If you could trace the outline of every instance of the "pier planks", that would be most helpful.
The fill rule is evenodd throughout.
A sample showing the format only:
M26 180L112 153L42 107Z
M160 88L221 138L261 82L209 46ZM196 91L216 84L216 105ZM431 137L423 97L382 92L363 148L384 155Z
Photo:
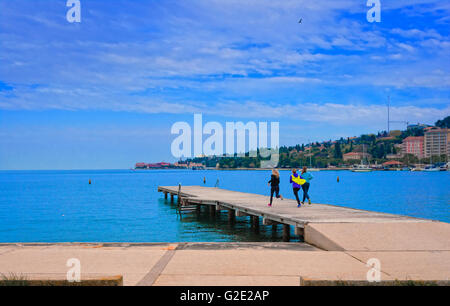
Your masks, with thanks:
M181 191L181 197L190 205L194 204L211 205L224 209L232 209L238 211L237 216L245 215L262 217L267 220L302 228L309 223L376 223L399 222L431 222L431 220L421 219L397 215L355 209L331 205L315 203L311 205L305 204L301 208L297 208L297 204L295 200L287 199L282 200L278 199L274 199L273 207L268 207L269 197L261 195L227 190L213 187L193 186L182 186ZM178 194L178 186L159 186L158 191L173 194Z

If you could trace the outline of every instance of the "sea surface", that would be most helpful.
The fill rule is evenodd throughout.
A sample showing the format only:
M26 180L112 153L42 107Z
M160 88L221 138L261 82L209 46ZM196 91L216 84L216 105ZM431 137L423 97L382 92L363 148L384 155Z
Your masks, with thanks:
M269 191L267 184L271 171L161 170L134 171L130 170L104 170L100 171L0 171L0 242L180 242L261 241L282 241L281 232L272 233L271 227L262 226L259 234L252 232L248 218L237 218L236 224L230 225L224 212L214 219L206 213L186 213L181 219L176 210L157 190L157 185L197 185L214 186L218 180L219 187L234 190L268 195ZM383 171L367 173L355 173L348 171L322 171L313 173L314 178L311 184L310 193L313 202L332 204L361 209L412 216L450 222L450 172L397 172ZM288 171L281 171L281 194L286 197L293 198ZM275 205L283 205L282 201ZM205 176L206 184L202 183Z

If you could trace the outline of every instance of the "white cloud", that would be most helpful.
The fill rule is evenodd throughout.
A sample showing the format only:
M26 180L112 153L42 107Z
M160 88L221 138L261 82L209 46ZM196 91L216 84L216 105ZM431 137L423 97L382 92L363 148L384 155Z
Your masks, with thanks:
M397 43L397 46L409 52L413 52L415 49L414 47L408 44L404 43Z
M354 104L318 103L286 104L282 105L273 105L265 103L251 101L243 103L234 102L222 103L211 109L204 109L202 113L220 115L228 117L257 118L297 118L302 121L327 123L335 125L364 124L370 125L377 124L386 117L387 109L385 105L362 105ZM395 118L395 120L413 122L433 122L450 114L450 105L442 109L429 107L403 106L391 107L391 118ZM239 112L235 111L239 108Z
M390 33L399 35L403 37L419 39L430 38L442 39L442 36L435 30L434 29L428 30L410 29L406 30L399 28L395 28L390 31Z
M154 16L150 19L142 10L142 4L126 2L130 9L109 13L94 5L88 11L92 18L83 23L90 31L77 31L62 22L58 25L57 11L39 11L39 17L21 10L0 19L0 60L0 80L15 87L14 96L0 93L0 102L3 108L41 109L145 109L149 112L165 111L167 101L174 101L171 110L182 113L188 106L173 97L193 92L194 99L186 96L185 100L209 100L212 104L224 99L239 100L243 94L248 100L264 91L278 92L282 95L300 89L309 90L316 85L314 94L321 96L320 86L332 86L338 91L353 92L348 86L413 88L432 88L450 90L450 67L442 64L449 61L450 42L447 37L434 29L425 28L372 30L365 20L363 6L349 0L333 1L302 1L296 0L276 1L201 0L151 6ZM426 4L444 9L449 7L435 1L399 1L382 5L389 10ZM26 21L32 20L32 26L40 25L38 35L30 35ZM360 103L373 103L369 96ZM29 87L34 84L43 85L35 90ZM356 14L350 19L347 15L348 11ZM303 24L298 24L299 17L303 18ZM136 93L147 97L135 98ZM439 75L433 72L441 68ZM272 103L284 103L281 99ZM125 4L118 1L117 6Z

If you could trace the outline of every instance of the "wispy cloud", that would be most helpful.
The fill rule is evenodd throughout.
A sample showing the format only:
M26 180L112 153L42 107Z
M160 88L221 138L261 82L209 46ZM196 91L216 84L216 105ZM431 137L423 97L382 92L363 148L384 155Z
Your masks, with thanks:
M69 24L64 20L65 6L58 1L38 1L31 7L27 1L0 2L0 81L11 87L12 91L0 91L0 109L46 110L44 109L130 111L152 113L182 113L220 106L226 111L225 101L259 101L261 112L265 113L266 107L274 116L285 111L285 106L312 100L310 112L321 107L335 109L339 103L345 108L356 101L361 106L368 105L364 111L378 111L370 106L379 103L379 93L387 89L398 90L401 101L410 103L411 107L425 107L416 105L415 99L423 101L432 89L435 99L444 98L442 104L448 103L450 86L450 41L447 28L436 22L450 9L446 3L431 0L397 1L383 4L383 18L391 18L386 23L370 24L364 19L367 8L364 3L347 0L333 1L243 1L199 0L195 1L133 2L119 0L114 2L94 1L83 3L83 21L80 25ZM404 26L412 23L411 16L423 19L412 27ZM303 18L302 24L297 23L299 18ZM413 15L414 8L420 16Z

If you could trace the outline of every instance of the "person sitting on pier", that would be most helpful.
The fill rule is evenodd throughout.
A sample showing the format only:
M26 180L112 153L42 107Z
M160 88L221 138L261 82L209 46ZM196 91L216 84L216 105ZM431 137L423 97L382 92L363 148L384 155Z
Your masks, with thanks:
M271 178L268 183L269 187L270 185L271 187L270 195L271 193L270 199L270 203L267 205L270 207L272 206L273 196L274 192L276 196L276 198L281 198L282 201L283 199L282 195L279 194L279 184L280 182L279 173L278 171L274 169L272 172Z
M306 182L305 180L301 178L301 176L297 173L297 169L293 168L295 169L292 169L292 174L290 177L290 182L292 185L294 194L296 198L298 206L296 207L301 207L301 203L299 199L298 192L303 184Z

